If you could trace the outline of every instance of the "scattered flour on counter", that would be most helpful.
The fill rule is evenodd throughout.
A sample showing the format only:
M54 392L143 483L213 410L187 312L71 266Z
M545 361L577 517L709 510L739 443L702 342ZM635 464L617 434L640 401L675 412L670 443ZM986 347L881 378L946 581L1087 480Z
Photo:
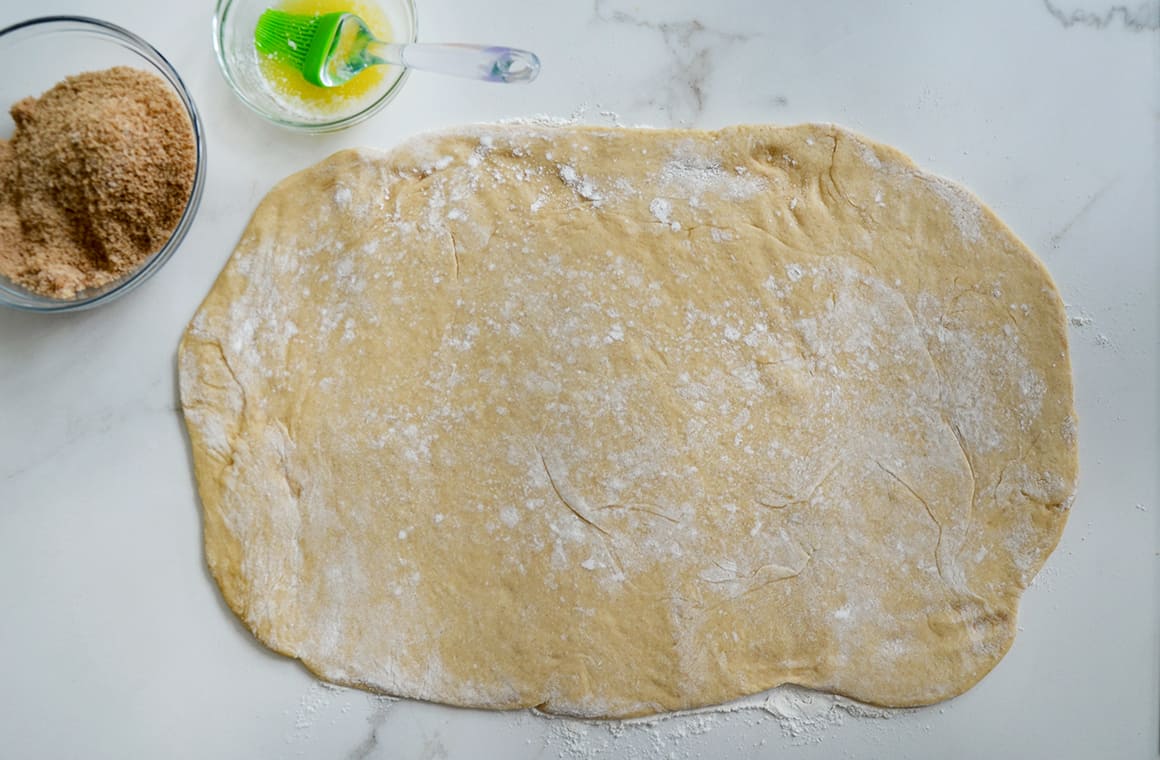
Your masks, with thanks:
M391 706L400 700L393 697L372 694L320 681L314 681L300 698L298 706L294 712L292 727L284 738L286 745L300 745L294 755L300 757L311 757L316 755L309 745L315 741L315 728L322 726L337 726L341 721L350 722L350 712L355 708L355 701L365 699L369 705L369 713L365 719L372 729L363 745L358 750L366 749L366 753L351 756L370 757L376 741L375 732L384 721ZM284 714L291 714L288 709Z
M1072 327L1082 328L1090 326L1094 324L1094 319L1083 309L1074 305L1065 303L1065 311L1068 317L1068 324Z
M613 126L625 126L620 116L616 111L606 110L599 110L599 115L603 118L608 120Z
M877 708L840 697L791 686L784 686L767 693L760 703L760 708L776 718L784 735L811 743L821 742L825 731L832 726L841 725L847 717L874 719L889 719L901 714L913 714L916 710Z
M522 117L501 120L496 123L505 124L524 125L548 127L566 127L586 123L598 125L603 124L620 127L627 126L618 112L601 108L600 104L592 105L583 103L578 106L567 116L562 117L543 113ZM593 119L588 116L595 108L598 118Z
M781 735L792 747L822 743L831 729L842 725L849 718L882 720L918 713L917 709L888 709L871 707L841 697L792 686L783 686L729 704L672 714L652 716L633 720L601 722L541 716L552 723L545 739L545 748L556 751L560 760L589 760L600 757L613 757L626 760L664 760L691 755L693 741L718 729L735 734L728 725L741 721L752 727L775 721ZM757 746L767 743L762 737Z
M334 700L348 690L338 686L315 680L300 698L298 706L294 714L292 728L285 738L288 744L307 742L313 738L313 730L319 719L329 712ZM350 709L349 694L347 699L341 709L344 713Z
M1083 308L1066 303L1064 303L1068 327L1074 330L1082 330L1083 332L1074 334L1078 338L1083 339L1083 342L1105 349L1119 350L1119 344L1114 338L1103 332L1097 333L1093 331L1097 326L1096 320Z
M575 119L550 115L545 113L541 113L528 116L500 120L495 123L507 125L524 125L533 126L556 127L572 126L576 123Z
M1041 589L1046 592L1052 591L1060 574L1059 568L1051 565L1042 567L1029 584L1029 588L1034 588Z
M884 720L919 713L921 709L887 709L868 706L840 697L793 686L783 686L724 705L624 721L589 721L548 715L531 710L520 713L549 724L543 740L545 750L555 751L560 760L588 760L610 756L623 760L662 760L687 756L694 742L717 731L733 733L729 727L739 721L752 728L775 722L780 735L791 746L820 745L834 729L850 718ZM357 756L370 757L383 746L377 732L397 698L368 694L316 680L299 699L290 732L285 735L286 744L307 745L314 741L314 729L321 725L334 725L354 708L352 700L357 694L369 701L370 713L366 719L371 731L356 751L365 751ZM297 756L308 756L309 746L300 746ZM760 737L751 750L765 744L768 737Z

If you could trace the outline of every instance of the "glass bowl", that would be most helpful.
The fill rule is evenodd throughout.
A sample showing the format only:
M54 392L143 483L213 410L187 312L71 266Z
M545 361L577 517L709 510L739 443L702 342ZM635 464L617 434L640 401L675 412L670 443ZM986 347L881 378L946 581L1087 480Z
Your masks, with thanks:
M168 83L188 113L195 139L196 165L192 188L181 217L165 245L124 276L100 287L81 291L73 298L64 299L38 295L0 276L0 304L28 311L51 312L78 311L109 302L131 291L158 271L179 247L192 223L201 199L206 172L205 135L195 105L177 72L159 52L143 39L118 26L93 18L66 16L55 16L28 20L0 30L0 71L7 72L0 80L0 120L7 119L7 109L21 98L40 95L68 76L123 65L157 74ZM10 137L11 123L1 136Z
M320 133L334 132L357 124L376 114L396 96L410 73L402 67L388 66L372 91L323 109L314 110L301 102L278 92L269 84L254 46L254 32L259 16L267 9L273 7L306 13L298 7L327 11L332 3L303 1L281 4L276 0L219 0L214 17L213 39L219 65L227 81L239 99L260 116L280 126L307 132ZM370 9L378 13L390 28L388 33L371 24L376 34L397 42L415 42L417 32L416 12L413 0L363 0L344 4L357 13Z

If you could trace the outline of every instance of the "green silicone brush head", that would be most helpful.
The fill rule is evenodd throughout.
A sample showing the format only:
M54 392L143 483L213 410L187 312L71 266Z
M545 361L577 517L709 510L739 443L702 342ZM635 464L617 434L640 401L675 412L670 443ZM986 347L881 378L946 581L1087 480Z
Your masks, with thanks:
M316 16L295 14L269 9L260 16L254 34L255 47L260 53L272 56L284 61L300 72L308 82L317 86L326 86L322 78L324 64L345 13L338 12Z

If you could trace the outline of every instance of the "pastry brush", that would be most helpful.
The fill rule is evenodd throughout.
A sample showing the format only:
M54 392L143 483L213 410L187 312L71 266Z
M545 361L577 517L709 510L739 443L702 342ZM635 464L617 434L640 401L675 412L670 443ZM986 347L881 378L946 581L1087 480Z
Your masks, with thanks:
M314 15L295 14L269 9L260 16L254 34L255 47L259 52L282 59L299 71L309 83L322 87L334 87L343 84L370 66L387 64L500 83L529 82L537 77L540 67L539 58L532 52L501 46L442 44L395 43L377 39L362 19L355 14L343 12Z

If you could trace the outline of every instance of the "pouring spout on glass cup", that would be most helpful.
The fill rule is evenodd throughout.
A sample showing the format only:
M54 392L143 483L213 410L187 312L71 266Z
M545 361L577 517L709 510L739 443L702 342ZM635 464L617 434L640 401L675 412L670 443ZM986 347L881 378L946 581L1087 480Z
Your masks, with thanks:
M259 19L255 31L255 45L259 51L282 58L296 67L310 83L331 88L343 84L370 66L390 65L498 83L532 82L540 71L540 61L533 52L502 46L457 44L395 43L377 39L360 17L349 12L309 16L267 9Z

